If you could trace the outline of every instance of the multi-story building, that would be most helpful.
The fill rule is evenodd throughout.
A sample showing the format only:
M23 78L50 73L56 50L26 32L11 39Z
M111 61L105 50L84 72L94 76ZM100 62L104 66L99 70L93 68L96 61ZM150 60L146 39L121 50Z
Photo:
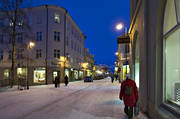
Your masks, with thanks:
M129 39L128 42L124 42L128 40L126 40L126 35L122 35L120 36L119 36L117 41L118 45L118 51L114 54L116 55L115 70L115 75L118 75L119 80L121 80L121 81L126 79L126 76L129 72L130 74L129 63Z
M85 48L85 63L87 63L87 68L85 74L86 76L90 76L93 75L94 72L93 69L95 61L94 60L94 55L90 54L89 49L87 48Z
M131 23L129 32L130 38L130 47L131 73L133 78L139 85L139 98L141 110L145 112L149 115L151 119L179 119L180 117L180 63L180 16L180 0L131 0L130 2L131 14L130 12Z
M31 39L27 39L24 33L26 31L21 30L17 35L18 39L23 42L16 42L16 58L15 62L16 72L15 78L18 79L22 76L23 78L28 79L30 85L43 84L48 84L53 82L56 75L60 73L62 83L66 74L70 80L75 80L79 78L79 77L83 77L83 69L81 69L81 63L84 62L85 36L67 11L67 10L58 6L50 5L44 5L35 7L27 8L23 9L28 17L28 23L30 26L31 32ZM0 42L0 83L3 85L8 85L9 83L11 72L10 67L11 69L11 44L8 44L8 48L3 42ZM27 47L30 40L34 42L35 46L29 49L27 54ZM10 36L4 36L1 40L7 41ZM2 24L6 21L1 21ZM1 33L3 37L3 32L1 32ZM29 58L27 57L29 54Z

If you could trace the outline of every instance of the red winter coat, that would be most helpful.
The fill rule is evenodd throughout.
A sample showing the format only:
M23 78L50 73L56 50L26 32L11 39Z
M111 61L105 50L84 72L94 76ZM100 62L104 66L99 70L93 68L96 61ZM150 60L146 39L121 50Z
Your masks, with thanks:
M133 80L129 79L128 79L124 81L123 81L121 85L121 88L119 98L122 99L123 97L124 103L127 107L128 106L132 107L135 106L136 102L138 99L138 93L137 89L136 84ZM127 95L127 92L124 91L128 91L127 90L127 87L131 87L133 88L128 88L129 89L131 90L132 89L132 91L129 91L133 93L129 93L132 95Z

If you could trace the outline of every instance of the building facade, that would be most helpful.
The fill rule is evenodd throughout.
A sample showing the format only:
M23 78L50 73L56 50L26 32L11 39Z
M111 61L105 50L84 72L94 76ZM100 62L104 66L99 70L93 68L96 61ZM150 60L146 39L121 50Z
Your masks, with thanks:
M180 40L180 0L130 0L130 12L131 23L129 32L130 40L130 57L131 65L130 63L131 71L131 75L138 85L139 83L138 89L139 87L140 106L142 111L148 114L151 119L179 119L180 117L180 74L180 59L179 61L180 55L179 56L180 48L179 50Z
M88 48L85 48L85 63L87 63L86 71L85 72L85 76L92 76L93 75L94 77L94 70L93 70L95 62L94 59L94 55L90 54L90 53Z
M121 35L123 36L119 36L117 41L118 45L118 52L115 53L116 57L115 68L115 75L118 75L119 80L123 81L124 80L126 79L126 74L129 74L130 73L129 60L129 39L128 42L123 42L126 41L126 35Z
M18 34L20 34L16 40L21 39L22 42L16 42L16 57L15 61L16 73L15 78L16 76L16 85L18 80L22 78L29 81L29 85L46 84L53 83L54 79L57 74L60 74L62 83L64 80L64 76L67 75L70 80L76 80L83 76L83 70L81 67L81 63L84 62L85 42L85 36L67 11L67 10L58 6L50 5L44 5L30 8L24 8L28 17L28 24L30 25L31 33L31 39L27 39L22 29ZM2 42L0 42L0 51L1 55L0 66L0 81L1 85L9 85L9 83L11 72L10 67L11 69L11 44L8 44L8 48L6 49L6 45ZM1 36L3 36L0 41L7 41L10 36L4 35L5 33L1 31ZM27 51L27 47L30 41L34 42L35 46ZM6 21L1 21L2 24Z

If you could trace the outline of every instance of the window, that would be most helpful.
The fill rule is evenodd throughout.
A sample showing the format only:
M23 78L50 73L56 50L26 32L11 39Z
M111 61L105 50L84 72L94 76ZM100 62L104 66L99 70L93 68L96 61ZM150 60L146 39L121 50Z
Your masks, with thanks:
M3 60L3 50L0 50L0 60Z
M11 28L14 24L12 20L9 21L9 25Z
M42 24L42 15L38 14L36 17L36 23L38 24Z
M60 22L60 15L56 13L55 12L54 19L55 23L56 23L60 24L61 20Z
M23 53L24 49L17 49L17 59L23 59Z
M4 71L4 79L8 79L9 77L9 71L10 70L6 69Z
M60 32L56 32L55 30L54 35L54 40L59 42L60 40Z
M12 51L10 49L8 52L8 55L9 53L8 58L9 60L12 59Z
M37 32L36 35L36 41L42 41L42 32Z
M34 71L34 83L45 83L46 76L45 73L45 71L46 73L45 68L36 68Z
M60 58L60 50L54 49L54 58Z
M42 50L41 49L37 49L36 52L36 57L37 59L42 57Z
M3 44L4 42L4 37L1 33L0 38L0 44Z
M17 74L18 78L22 78L25 79L27 74L27 68L17 68Z
M23 43L23 34L22 33L18 33L17 36L17 42L19 43Z
M164 53L164 57L163 61L164 67L164 89L165 98L164 96L165 103L172 104L180 106L180 52L179 54L180 48L180 24L177 17L178 7L176 7L174 6L178 4L175 4L174 0L167 0L164 19L164 48L163 46ZM176 3L178 3L178 0L176 0Z

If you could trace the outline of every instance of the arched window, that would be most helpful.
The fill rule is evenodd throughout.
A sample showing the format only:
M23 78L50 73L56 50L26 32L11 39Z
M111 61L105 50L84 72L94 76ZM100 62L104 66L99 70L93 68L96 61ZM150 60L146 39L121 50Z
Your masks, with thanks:
M163 62L164 70L164 99L165 103L169 103L174 104L178 106L180 106L180 0L167 0L164 17L164 27L163 36L164 44L163 48L164 54Z

